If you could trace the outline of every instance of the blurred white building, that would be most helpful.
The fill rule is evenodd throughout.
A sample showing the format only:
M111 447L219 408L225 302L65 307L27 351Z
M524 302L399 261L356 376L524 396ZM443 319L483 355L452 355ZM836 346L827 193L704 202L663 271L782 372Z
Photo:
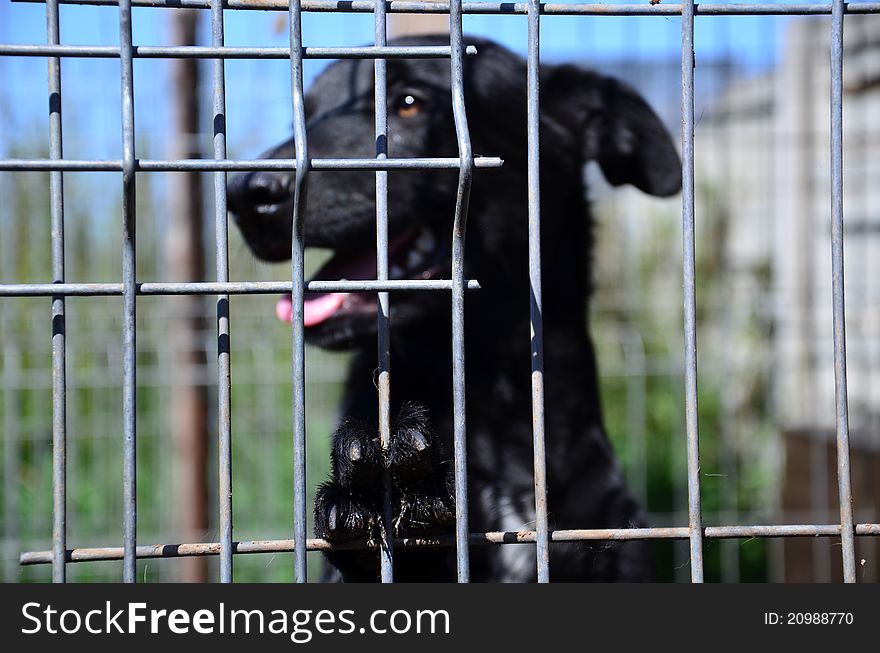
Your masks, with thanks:
M699 183L710 183L724 197L728 220L726 254L742 282L769 273L771 279L776 383L775 408L781 424L790 429L833 430L835 424L831 294L830 88L828 20L803 20L791 23L781 65L766 76L735 83L701 129L702 156L697 167ZM845 20L844 179L846 306L850 419L855 443L874 446L880 445L880 378L876 378L880 365L880 18L853 15Z
M734 82L698 129L697 185L715 196L725 214L723 255L735 280L734 292L743 292L754 300L754 314L772 317L772 408L785 441L786 467L782 505L784 519L791 522L833 523L836 519L835 390L832 341L830 126L830 22L825 18L791 22L779 67L760 77ZM852 477L857 521L876 521L880 499L880 221L880 17L847 16L845 26L844 105L844 192L846 315L850 433L853 456ZM831 579L840 566L813 550L811 578ZM747 359L754 353L748 334L734 328L731 344L738 358ZM861 556L876 565L878 543L865 541ZM801 555L810 543L786 543L786 555Z

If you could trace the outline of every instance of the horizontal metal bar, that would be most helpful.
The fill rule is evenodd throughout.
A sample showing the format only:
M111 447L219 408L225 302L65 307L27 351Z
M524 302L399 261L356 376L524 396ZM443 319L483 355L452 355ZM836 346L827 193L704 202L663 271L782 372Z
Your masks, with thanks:
M134 162L135 171L223 171L296 170L296 161L292 159L226 160L204 159L172 160L147 160L141 159ZM455 169L459 168L459 158L405 158L401 159L311 159L309 164L311 169L316 171L333 170L361 171ZM0 159L0 171L122 171L122 160L102 160ZM474 157L476 168L498 168L504 164L500 157Z
M681 15L681 4L607 4L591 3L579 4L543 3L540 8L541 14L548 16L600 15L619 16L629 15L648 16L660 16ZM701 16L742 15L830 15L832 4L827 3L772 4L768 3L750 4L711 4L696 4L694 14ZM308 12L373 13L375 4L372 0L302 0L302 11ZM464 14L497 14L506 15L527 13L527 2L463 2L462 9ZM449 3L402 0L392 0L386 3L388 13L418 13L445 14L449 12ZM226 0L223 8L235 10L265 10L288 11L288 0ZM132 0L132 6L204 9L210 8L210 0ZM867 14L880 13L880 3L848 3L845 9L846 14ZM59 0L63 4L74 4L116 6L118 0ZM13 2L43 2L43 0L13 0Z
M290 49L286 47L220 47L198 46L133 46L133 58L167 59L174 58L249 59L290 59ZM449 46L396 46L378 47L369 46L365 47L303 47L303 59L418 59L449 58L451 50ZM115 46L21 44L0 44L0 56L47 57L119 58L121 50ZM469 55L478 54L475 46L469 46L465 52Z
M293 289L290 281L267 282L148 282L137 284L137 295L201 295L224 294L273 294L289 292ZM311 292L367 292L450 291L452 287L452 280L417 280L404 279L383 281L372 280L308 281L304 289ZM123 285L119 283L65 283L61 284L0 284L0 297L97 296L122 296ZM481 289L478 280L467 280L465 289L473 291Z
M704 537L711 539L726 539L766 537L832 537L841 535L840 524L824 525L769 525L704 527ZM687 540L691 530L687 527L667 527L662 528L610 529L579 529L550 531L550 539L554 542L673 539ZM137 547L137 558L171 558L195 556L219 555L220 543L161 544ZM468 540L470 545L534 544L537 537L535 531L470 533ZM293 539L233 542L234 554L275 553L294 551ZM68 549L67 562L108 561L122 559L122 547ZM433 538L395 538L394 547L450 547L455 545L455 537L450 535ZM312 538L307 540L307 551L347 550L376 547L363 539L334 545L324 539ZM52 551L23 552L20 556L20 565L50 564L52 560ZM880 536L880 523L864 523L855 525L855 534L861 536Z

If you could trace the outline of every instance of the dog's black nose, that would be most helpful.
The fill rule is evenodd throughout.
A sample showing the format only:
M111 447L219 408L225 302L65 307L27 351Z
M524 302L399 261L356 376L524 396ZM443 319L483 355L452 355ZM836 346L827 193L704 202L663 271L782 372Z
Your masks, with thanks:
M263 170L235 176L228 186L228 203L231 210L239 214L258 206L269 206L283 203L289 199L290 195L285 176Z

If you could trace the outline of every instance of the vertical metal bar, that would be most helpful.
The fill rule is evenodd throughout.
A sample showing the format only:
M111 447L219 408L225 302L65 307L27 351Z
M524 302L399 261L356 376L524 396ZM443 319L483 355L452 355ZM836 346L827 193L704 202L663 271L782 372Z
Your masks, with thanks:
M850 467L846 355L843 219L843 58L844 0L834 0L832 7L831 46L831 134L832 272L834 357L839 500L840 508L843 573L845 583L856 583L852 498Z
M379 424L380 445L386 451L390 445L390 310L388 292L379 292L377 304ZM383 281L388 280L388 171L377 171L375 175L376 201L377 279ZM376 159L387 159L387 62L378 57L374 62L374 98ZM386 471L383 477L384 503L382 524L383 534L380 552L380 570L382 583L393 583L392 481L390 473ZM387 40L386 2L376 2L374 6L374 43L376 47L385 47Z
M684 303L686 414L688 483L689 540L692 583L703 583L702 519L701 510L697 377L695 228L694 171L694 1L688 0L682 3L682 151L682 195Z
M530 287L531 292L530 311L532 407L533 418L534 480L536 520L537 581L541 583L549 583L549 536L546 479L546 462L544 428L544 363L540 224L541 226L539 138L540 0L528 0L527 114L528 160L529 263Z
M119 0L120 54L122 113L123 165L123 336L123 427L124 436L123 459L124 545L123 576L124 582L136 583L137 480L136 475L136 241L135 138L134 111L131 0Z
M52 570L53 582L62 583L66 581L66 455L67 451L66 414L66 347L65 300L63 296L53 296L52 303L53 450L53 555ZM64 238L63 172L51 171L50 176L52 283L65 283ZM50 135L49 154L51 159L63 159L61 79L61 66L59 57L49 57L48 63L49 119ZM60 44L60 33L58 0L46 0L47 44L56 45Z
M306 545L305 439L305 364L303 311L304 291L304 239L303 224L305 217L307 188L308 158L303 82L302 21L301 0L291 0L289 8L291 66L291 87L294 129L296 167L294 196L292 210L292 319L293 427L294 483L294 533L295 581L302 583L307 582Z
M470 577L468 539L468 531L466 422L464 318L464 245L469 199L474 167L472 145L470 139L465 108L463 74L464 56L462 17L462 0L450 0L451 83L453 109L458 145L460 164L452 242L452 327L454 438L454 468L456 511L457 582L469 582Z
M233 529L232 502L231 400L231 352L229 310L229 295L220 295L217 299L218 377L218 448L219 466L218 495L220 518L220 578L222 583L231 583L233 578L232 533ZM226 172L219 171L214 173L215 237L216 276L218 282L229 282L227 202ZM213 143L214 159L226 159L225 61L218 58L212 61L213 115ZM211 0L212 47L224 46L224 20L222 0Z

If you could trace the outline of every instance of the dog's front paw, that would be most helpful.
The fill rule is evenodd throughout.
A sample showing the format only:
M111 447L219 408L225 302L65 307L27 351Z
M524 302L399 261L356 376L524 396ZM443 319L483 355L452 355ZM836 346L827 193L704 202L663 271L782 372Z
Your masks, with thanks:
M342 541L366 536L370 541L378 541L381 527L380 517L382 505L375 502L377 491L381 493L383 471L386 465L377 435L362 425L351 420L345 420L334 433L331 452L331 479L319 486L316 496L315 511L315 527L316 535L331 541Z
M451 477L440 440L434 434L424 408L407 403L401 409L392 427L389 448L382 450L377 433L357 422L345 420L334 433L331 454L331 478L318 488L315 507L316 536L337 542L366 537L370 542L377 543L383 535L384 487L384 473L390 473L392 480L392 524L384 532L402 536L427 535L448 527L454 519L454 503Z
M450 465L444 456L442 444L431 428L425 409L407 403L402 407L392 426L389 446L383 451L376 431L351 420L344 421L334 434L331 451L331 478L318 488L315 506L315 534L334 544L365 538L374 547L355 550L336 549L326 552L326 557L345 581L378 581L378 545L385 536L427 537L451 530L454 519L454 496ZM411 550L395 556L395 569L409 569L408 565L426 565L442 576L445 569L445 552ZM385 478L391 474L391 519L389 525L383 522L385 499ZM430 561L424 555L435 556Z

